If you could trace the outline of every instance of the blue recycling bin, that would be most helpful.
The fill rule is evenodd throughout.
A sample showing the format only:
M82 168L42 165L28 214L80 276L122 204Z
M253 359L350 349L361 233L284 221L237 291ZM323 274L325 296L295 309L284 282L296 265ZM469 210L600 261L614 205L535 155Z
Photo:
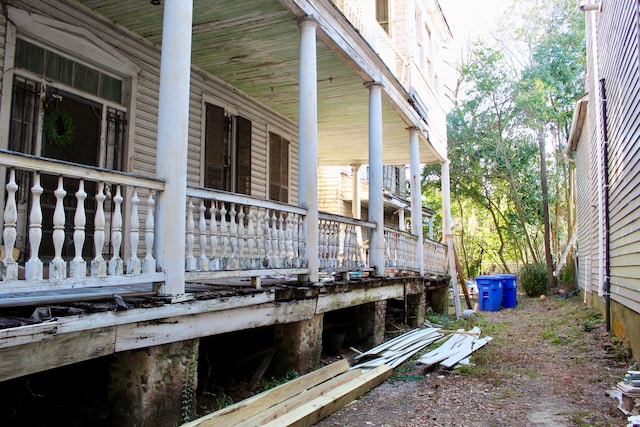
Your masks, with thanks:
M478 289L479 308L483 311L499 311L501 306L503 290L502 279L495 276L479 276L475 278Z
M517 303L517 276L512 274L500 274L495 276L499 277L502 281L502 286L503 292L501 300L501 304L503 308L512 308L516 307Z

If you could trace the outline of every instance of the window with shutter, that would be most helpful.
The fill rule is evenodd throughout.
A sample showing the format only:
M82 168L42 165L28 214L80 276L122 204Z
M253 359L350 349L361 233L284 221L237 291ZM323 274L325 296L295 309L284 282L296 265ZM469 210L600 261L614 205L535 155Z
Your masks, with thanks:
M251 189L251 121L243 117L229 115L223 107L206 103L205 142L205 158L204 185L210 188L250 195Z
M269 135L269 198L272 200L288 203L289 165L289 146L290 142L277 134L270 132Z

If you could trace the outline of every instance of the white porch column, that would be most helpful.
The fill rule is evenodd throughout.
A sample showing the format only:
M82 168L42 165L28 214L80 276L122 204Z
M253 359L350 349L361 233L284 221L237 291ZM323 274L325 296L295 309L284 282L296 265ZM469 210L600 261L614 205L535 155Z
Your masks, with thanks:
M434 240L433 233L433 217L431 216L429 217L428 218L428 236L430 240Z
M164 0L164 7L162 47L160 76L156 176L166 181L166 188L158 200L157 230L158 264L165 273L166 281L159 291L162 295L180 295L185 293L185 255L187 160L191 57L191 40L193 5L192 1L176 0Z
M314 283L318 282L319 261L318 256L318 148L317 98L316 30L317 24L310 16L300 22L301 35L300 48L299 93L299 173L298 177L299 183L298 198L300 206L307 209L307 216L304 225L304 230L309 271L309 276L302 279Z
M418 134L419 130L416 128L410 128L410 175L411 197L411 232L418 237L417 259L418 257L420 275L424 275L424 242L422 222L423 219L422 214L421 175L419 156L419 143Z
M401 231L406 231L405 211L404 207L402 207L397 210L398 215L398 229Z
M357 219L361 219L361 200L360 189L359 172L362 165L351 165L352 171L352 214L353 218Z
M447 160L442 163L442 179L443 217L444 226L443 235L443 242L447 245L448 249L449 270L451 279L451 284L453 291L456 314L458 318L461 316L461 311L458 285L457 272L455 264L454 245L451 227L450 191L449 161Z
M383 149L382 126L382 85L378 82L370 82L365 85L370 90L369 107L369 195L368 220L375 223L376 227L372 232L370 239L370 267L374 269L374 275L379 277L384 275L384 253L385 249L384 232L383 187Z

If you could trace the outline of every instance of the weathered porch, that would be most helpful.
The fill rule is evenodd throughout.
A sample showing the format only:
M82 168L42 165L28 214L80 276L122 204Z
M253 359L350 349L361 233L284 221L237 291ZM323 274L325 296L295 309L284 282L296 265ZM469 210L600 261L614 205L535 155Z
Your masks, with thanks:
M74 293L81 299L96 298L116 292L122 294L154 291L155 296L163 296L165 277L157 255L164 251L162 240L158 240L156 201L165 189L161 180L3 151L0 155L0 164L8 170L4 206L2 278L0 306L25 305L73 298ZM297 206L203 188L188 187L186 200L184 277L187 283L225 279L248 280L258 289L262 277L289 276L308 284L309 269L308 254L304 232L307 210ZM375 268L370 262L368 242L374 223L331 214L319 213L317 236L318 271L326 279L348 273L353 276L372 275ZM417 257L419 237L407 232L384 227L383 276L409 275L442 276L446 274L445 246L429 239L424 240L421 259ZM87 194L83 189L89 182L99 190L93 197L95 214L89 224L86 215ZM54 201L55 209L42 210L42 194L48 194ZM56 187L41 187L41 176L51 176ZM43 238L50 239L51 254L41 253ZM189 298L187 289L172 297ZM93 257L86 257L86 247L92 248ZM92 240L87 239L86 229L92 230ZM49 230L42 224L53 224Z

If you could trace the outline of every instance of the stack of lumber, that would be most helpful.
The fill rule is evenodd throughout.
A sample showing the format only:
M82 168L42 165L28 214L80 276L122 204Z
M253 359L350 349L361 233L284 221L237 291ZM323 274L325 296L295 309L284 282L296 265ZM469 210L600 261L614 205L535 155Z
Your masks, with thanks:
M480 339L480 329L475 327L468 331L461 330L455 331L446 331L451 333L450 337L437 348L425 354L418 359L417 363L430 367L439 363L440 366L448 369L453 367L459 363L463 363L472 353L493 339L489 336Z
M311 426L389 378L393 372L391 367L383 365L366 372L360 369L349 370L348 360L342 360L303 376L208 415L184 425L189 427L224 426Z
M437 328L426 328L424 329L415 329L399 336L355 357L356 364L353 369L359 368L365 370L375 368L382 365L386 365L394 368L398 366L416 353L425 348L437 340L443 337L443 333Z
M619 409L624 413L628 415L635 409L635 399L640 397L640 371L628 371L625 375L625 377L623 381L617 384L617 388L621 394L621 402Z

